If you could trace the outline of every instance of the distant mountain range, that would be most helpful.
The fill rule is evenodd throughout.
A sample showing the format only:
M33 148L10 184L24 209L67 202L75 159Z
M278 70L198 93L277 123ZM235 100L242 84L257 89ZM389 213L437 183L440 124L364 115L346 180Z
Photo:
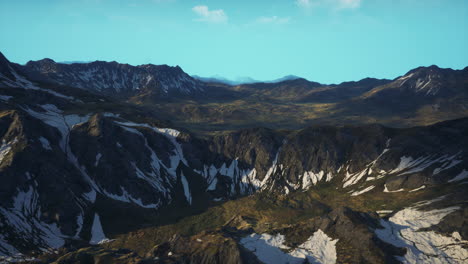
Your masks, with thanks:
M162 65L146 65L134 66L112 62L62 64L46 59L21 65L10 62L0 53L0 237L0 263L19 261L26 263L396 263L463 263L468 255L468 210L466 186L468 178L468 68L461 70L441 69L435 66L417 68L394 80L366 79L334 85L325 85L300 78L290 78L278 82L231 85L201 81L186 74L181 68ZM392 124L398 128L375 123Z
M221 83L229 85L254 84L252 83L276 83L285 81L290 80L300 79L301 77L296 76L292 75L288 75L274 80L264 81L257 80L249 77L240 77L233 80L228 79L221 76L207 77L201 77L196 75L192 75L192 77L201 81L211 83Z
M66 64L70 64L79 63L77 64L82 63L90 63L93 61L61 61L57 63Z

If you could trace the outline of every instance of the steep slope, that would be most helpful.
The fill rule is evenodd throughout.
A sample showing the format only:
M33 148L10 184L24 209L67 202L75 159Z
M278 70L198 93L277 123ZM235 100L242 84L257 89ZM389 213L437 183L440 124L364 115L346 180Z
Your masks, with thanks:
M420 67L412 70L403 76L386 85L379 87L377 87L364 96L366 97L377 96L384 96L400 94L408 95L410 94L421 97L430 97L439 96L446 97L456 95L462 93L467 93L468 75L468 68L461 70L443 69L433 65L429 67Z
M97 61L89 63L75 63L69 64L57 63L50 59L45 59L38 61L30 61L25 65L20 68L32 79L58 83L62 85L80 88L96 92L107 95L119 96L125 98L136 96L143 96L155 99L162 97L188 95L203 92L203 84L188 75L179 67L172 67L165 65L154 65L150 64L137 66L133 66L126 64L120 64L116 62L109 62Z
M394 119L393 123L397 125L399 120L406 119L406 122L414 122L414 120L421 120L427 122L434 122L434 120L446 120L466 116L468 97L468 67L462 70L442 69L435 66L423 67L415 69L387 84L378 86L354 99L353 101L340 105L344 110L354 114L364 113L377 119Z

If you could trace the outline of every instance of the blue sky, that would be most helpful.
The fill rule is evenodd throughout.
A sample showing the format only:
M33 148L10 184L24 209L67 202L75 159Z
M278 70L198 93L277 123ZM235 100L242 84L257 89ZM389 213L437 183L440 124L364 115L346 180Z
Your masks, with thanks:
M262 80L273 79L292 74L323 83L335 83L368 77L394 78L415 67L436 64L442 67L460 69L468 66L468 0L260 0L256 1L198 0L0 0L0 51L12 61L22 63L47 57L59 61L74 61L113 60L134 65L149 63L158 64L179 65L188 73L207 77L217 75L233 79L246 76Z

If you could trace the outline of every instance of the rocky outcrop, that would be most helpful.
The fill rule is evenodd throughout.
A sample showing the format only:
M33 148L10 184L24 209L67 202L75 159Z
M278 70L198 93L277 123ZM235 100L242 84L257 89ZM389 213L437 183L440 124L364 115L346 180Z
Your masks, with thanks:
M289 246L294 248L301 244L305 241L318 230L320 230L337 241L336 245L337 259L339 263L399 263L394 256L404 254L404 250L395 247L389 244L380 241L374 233L375 229L380 227L379 222L379 218L375 213L371 214L353 211L349 208L344 207L336 209L325 215L300 224L294 225L283 230L278 230L278 232L284 235Z

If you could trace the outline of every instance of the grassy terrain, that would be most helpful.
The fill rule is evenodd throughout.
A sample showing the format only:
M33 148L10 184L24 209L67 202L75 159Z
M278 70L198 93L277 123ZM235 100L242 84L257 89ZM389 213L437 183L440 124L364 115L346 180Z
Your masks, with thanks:
M408 127L434 124L440 121L454 119L468 116L468 109L463 110L446 108L435 110L433 104L426 104L420 107L406 106L398 108L385 107L379 107L373 103L365 104L360 101L353 101L337 103L298 102L276 101L264 101L247 99L224 102L201 102L187 101L152 104L146 106L159 116L164 116L176 125L201 134L212 133L219 131L229 131L251 127L266 127L274 129L299 129L316 124L329 124L333 125L378 123L395 127ZM450 105L449 101L443 104Z
M312 218L324 215L332 209L342 207L348 207L361 212L373 212L381 210L398 210L420 201L434 199L448 193L462 190L462 186L452 185L444 185L436 187L430 187L418 192L383 193L383 182L376 181L371 183L377 186L374 190L351 198L346 189L337 189L335 183L323 183L304 192L294 192L287 196L273 196L269 194L262 193L214 205L204 212L194 215L185 217L172 224L150 227L125 234L116 235L114 242L105 246L109 248L125 248L135 251L140 254L144 254L153 247L168 240L175 235L189 237L205 232L218 231L233 228L238 232L244 230L248 233L252 232L261 233L273 233L300 223L305 223Z
M284 201L279 200L275 202L269 198L261 195L255 195L225 202L212 207L202 213L195 215L186 217L173 224L147 228L116 236L116 241L107 245L112 248L127 248L143 254L159 243L165 242L175 235L188 236L192 236L205 231L215 231L227 226L238 228L243 228L250 227L257 232L261 233L288 226L292 223L308 219L315 216L323 215L329 209L325 206L314 206L304 209L295 208L292 204L288 207Z

